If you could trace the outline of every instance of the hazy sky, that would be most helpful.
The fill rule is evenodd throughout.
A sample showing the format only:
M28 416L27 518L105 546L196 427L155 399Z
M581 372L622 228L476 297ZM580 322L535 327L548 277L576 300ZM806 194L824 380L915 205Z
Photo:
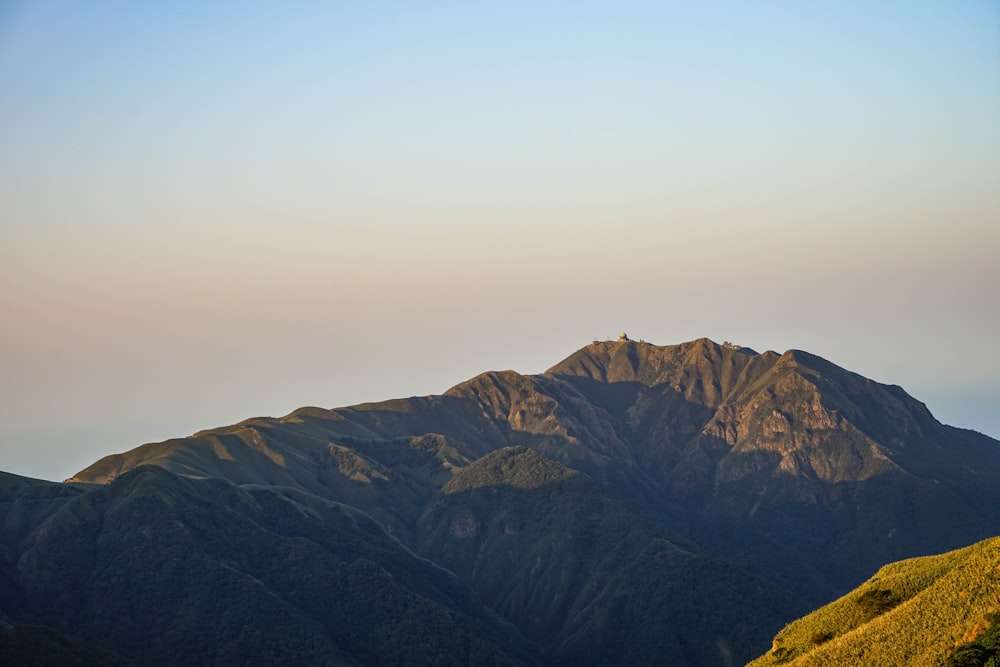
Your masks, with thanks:
M333 406L442 391L484 370L542 371L595 338L628 334L663 345L705 336L762 349L804 348L879 381L900 384L946 422L1000 436L1000 7L995 0L751 2L60 2L7 0L0 13L0 470L53 479L65 478L105 454L258 415L280 416L302 405Z

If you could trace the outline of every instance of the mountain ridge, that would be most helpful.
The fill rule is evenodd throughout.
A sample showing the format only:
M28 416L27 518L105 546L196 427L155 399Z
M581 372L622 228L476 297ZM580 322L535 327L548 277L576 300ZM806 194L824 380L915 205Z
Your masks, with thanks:
M796 592L819 603L847 590L884 562L956 548L1000 531L1000 500L986 482L1000 480L1000 449L992 439L976 437L938 423L924 405L897 386L878 383L802 350L760 353L703 338L669 347L631 341L591 343L537 376L501 370L482 373L435 396L413 397L332 409L302 408L280 419L259 418L107 457L70 479L100 483L143 461L183 474L225 477L239 483L293 485L333 500L346 499L377 515L403 538L412 533L422 503L464 465L498 448L519 444L585 473L636 510L724 558L746 559L760 569L784 550L782 534L802 524L818 524L819 532L803 541L808 554L792 553L806 571L778 575L783 586L809 581ZM941 517L926 527L912 517L914 503ZM395 458L416 456L422 450L420 465L397 467ZM730 532L745 532L750 544L730 545ZM411 510L384 506L385 492ZM879 499L885 489L895 489L888 504ZM876 544L866 556L857 543ZM844 547L846 531L856 533Z
M597 656L602 663L624 655L635 664L657 664L667 654L675 664L726 665L760 655L783 623L854 589L887 562L948 551L1000 534L1000 441L939 423L925 405L895 385L881 384L805 351L761 352L704 338L666 347L628 340L591 343L539 374L524 375L511 370L483 372L441 393L333 408L302 407L280 418L260 417L104 457L68 480L64 492L40 491L60 517L58 493L92 494L149 467L165 471L159 482L173 489L180 507L193 500L214 508L225 504L206 491L183 493L183 480L235 489L227 497L281 498L308 515L334 505L363 518L350 531L369 524L402 550L452 574L456 586L517 630L513 663L567 664ZM481 648L505 632L478 611L460 630ZM6 566L17 550L9 548L0 560L0 587L8 577L20 591L19 569ZM349 662L360 648L315 648ZM0 477L16 495L25 483ZM40 603L38 596L26 595L22 611ZM354 573L378 587L381 575Z

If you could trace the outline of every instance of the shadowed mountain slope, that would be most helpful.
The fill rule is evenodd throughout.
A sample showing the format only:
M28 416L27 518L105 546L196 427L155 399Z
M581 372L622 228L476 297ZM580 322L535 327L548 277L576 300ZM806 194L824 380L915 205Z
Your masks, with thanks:
M0 626L0 664L12 666L51 667L127 667L134 664L111 652L97 648L74 637L70 637L43 626L21 626L8 628Z
M721 665L743 664L766 646L760 631L781 623L784 615L801 605L746 571L699 555L669 540L661 528L636 516L617 500L611 499L588 477L520 446L496 450L473 463L452 479L419 521L419 552L450 569L476 589L486 603L517 623L525 634L546 648L546 664L628 664Z
M72 637L71 642L113 651L143 665L210 664L536 664L539 650L484 605L450 573L405 549L364 512L289 488L238 486L221 479L186 479L151 465L123 474L105 486L60 485L42 482L6 484L0 499L0 534L5 569L13 578L21 602L6 620L20 636L0 637L14 651L33 637L25 624L40 624Z

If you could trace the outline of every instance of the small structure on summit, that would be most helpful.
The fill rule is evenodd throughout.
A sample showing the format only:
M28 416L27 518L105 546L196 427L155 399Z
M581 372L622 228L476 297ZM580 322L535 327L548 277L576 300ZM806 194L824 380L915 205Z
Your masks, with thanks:
M621 333L619 337L618 342L627 342L630 340L627 335L625 332Z

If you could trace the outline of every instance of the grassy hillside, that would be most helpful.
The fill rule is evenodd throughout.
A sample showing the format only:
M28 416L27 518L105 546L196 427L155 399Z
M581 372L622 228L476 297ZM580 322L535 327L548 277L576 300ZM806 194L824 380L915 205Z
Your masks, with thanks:
M937 556L912 559L885 566L873 577L851 593L789 625L775 636L771 650L750 664L754 667L785 665L790 667L854 665L906 665L912 667L950 665L984 665L980 657L990 658L997 639L990 634L992 625L1000 619L1000 538L994 538L963 549Z

